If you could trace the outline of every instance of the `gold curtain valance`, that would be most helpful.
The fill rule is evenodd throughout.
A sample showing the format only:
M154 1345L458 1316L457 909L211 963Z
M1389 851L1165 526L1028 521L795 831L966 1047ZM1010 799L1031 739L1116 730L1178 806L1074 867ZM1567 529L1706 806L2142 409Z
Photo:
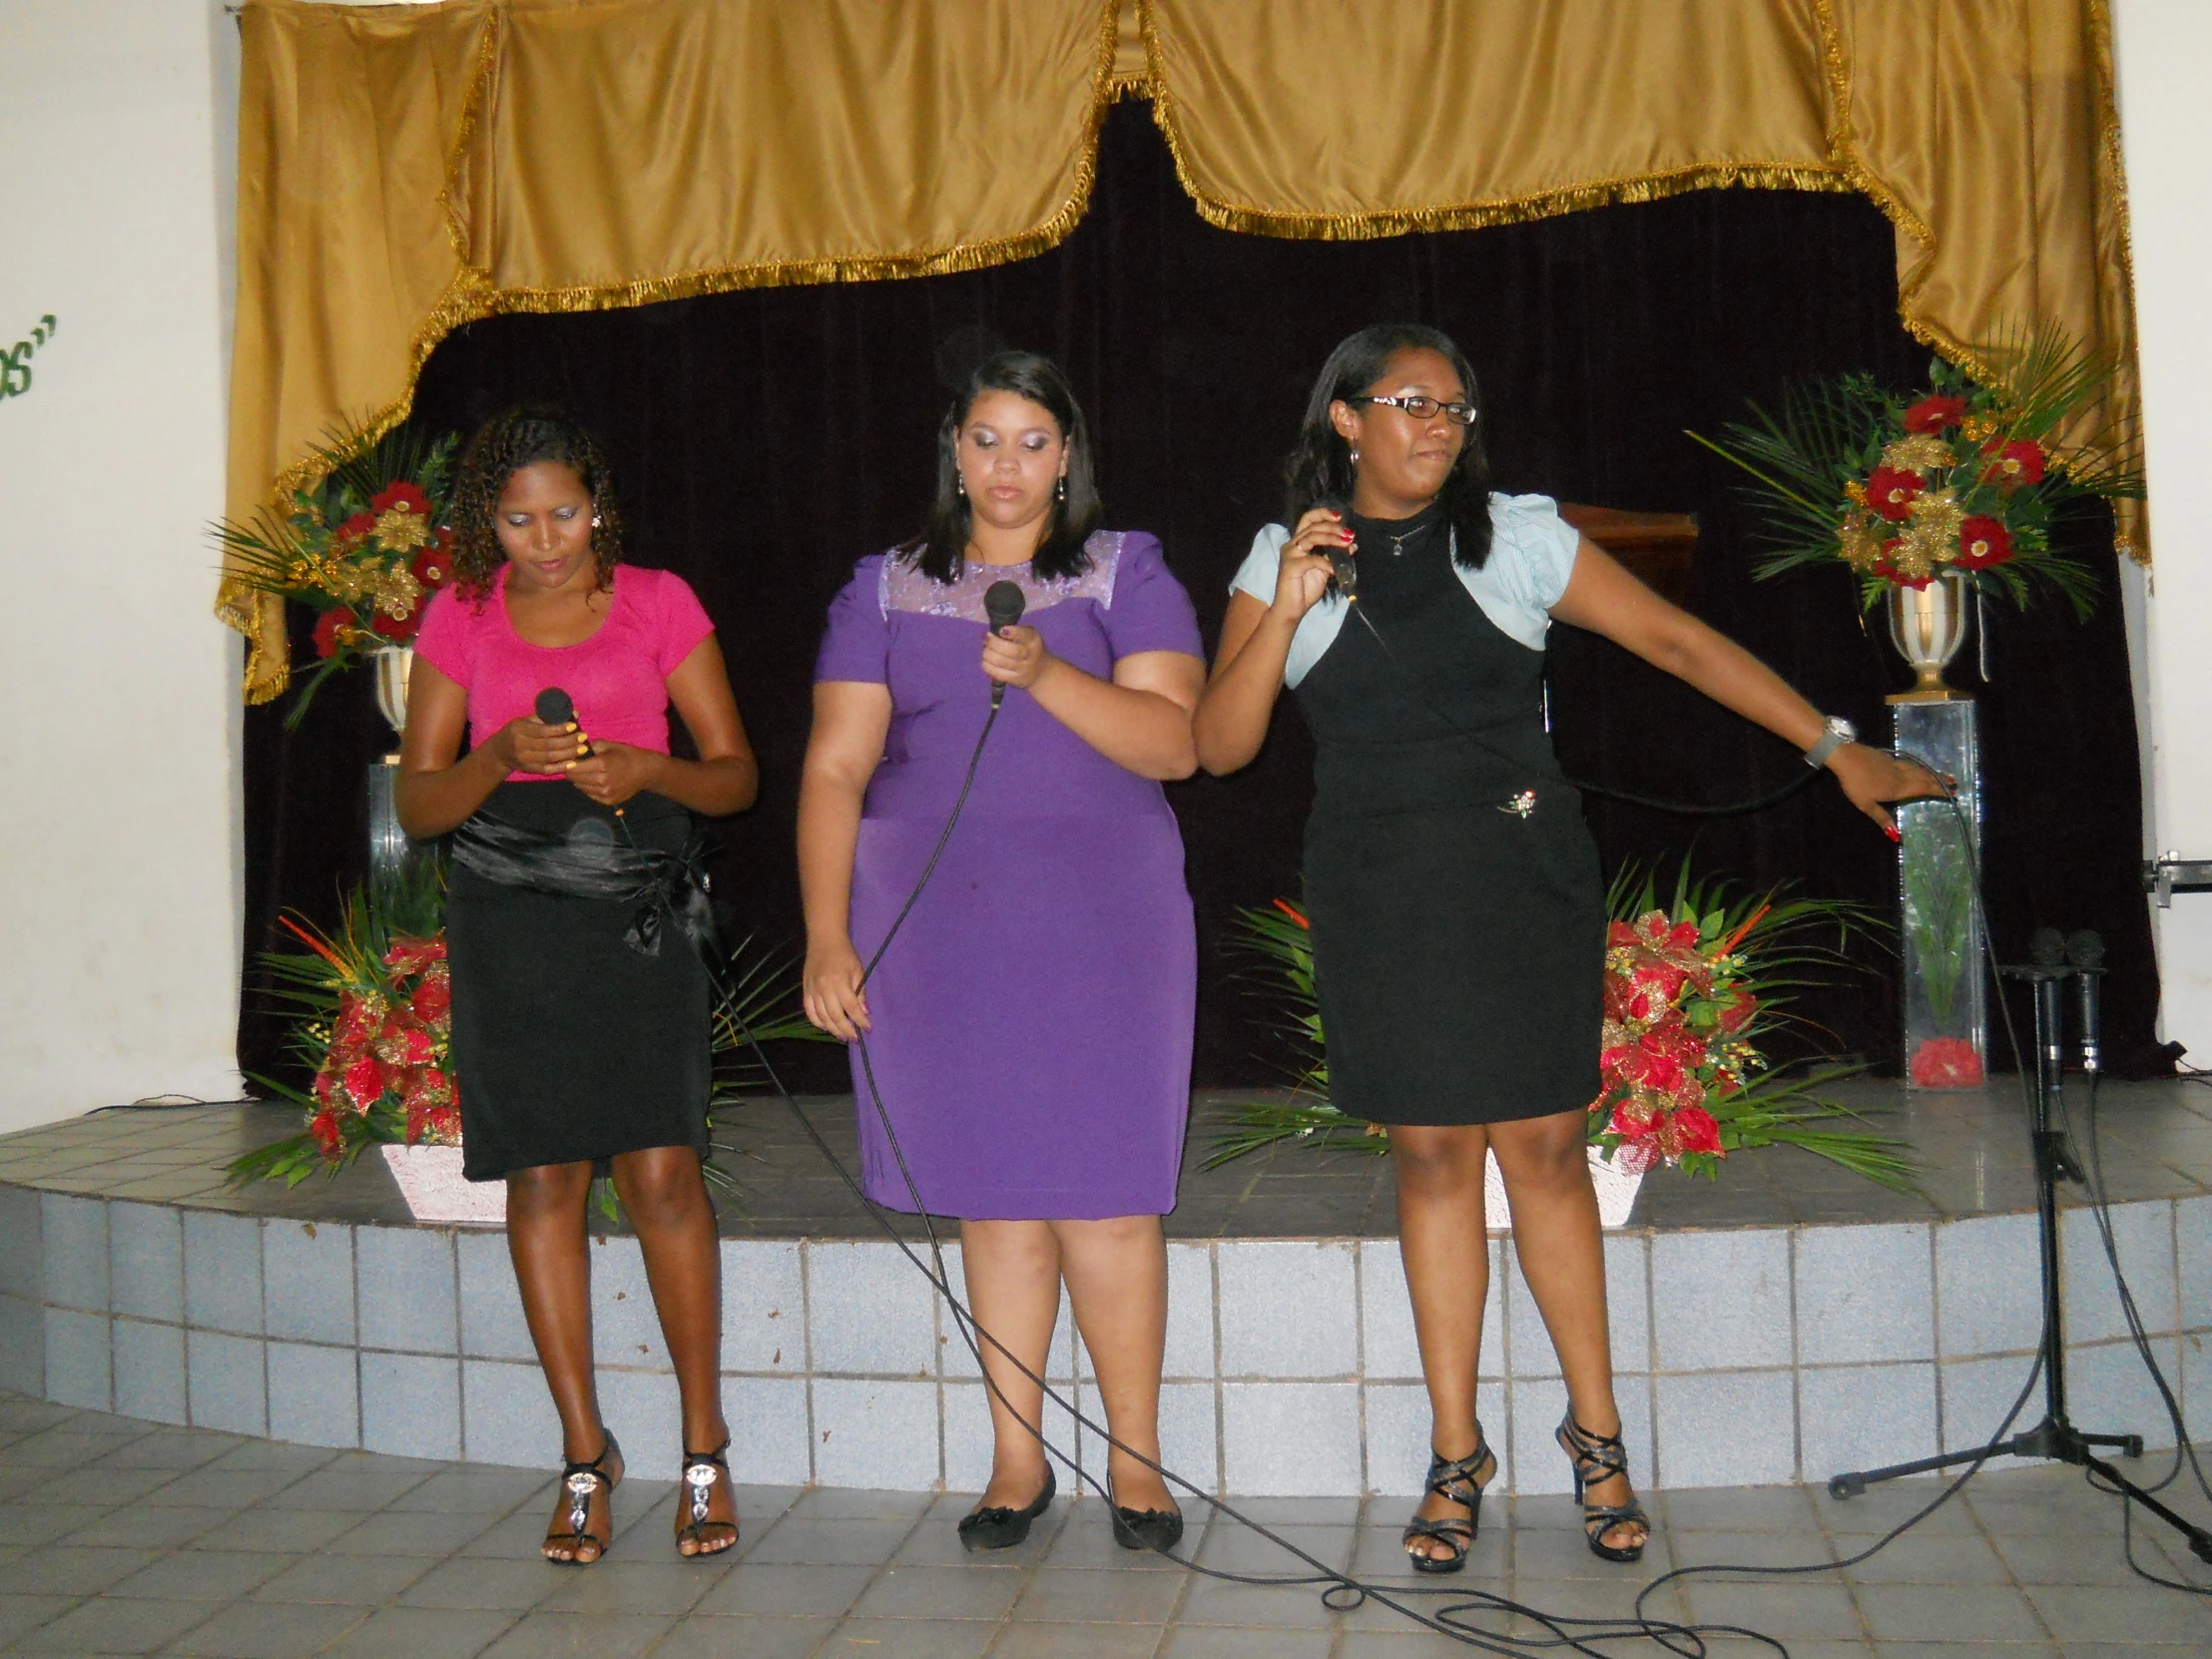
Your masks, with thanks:
M240 136L240 290L230 449L229 510L245 517L303 478L318 444L344 424L380 430L404 416L421 362L452 326L499 311L599 308L744 286L925 275L1028 257L1064 238L1086 207L1102 109L1121 93L1151 97L1184 185L1209 221L1254 234L1341 239L1472 227L1721 184L1865 191L1897 226L1902 313L1914 331L1954 356L2008 322L2054 320L2125 362L2114 416L2131 432L2136 418L2125 231L2103 0L1994 0L1968 7L1858 0L464 0L404 9L248 0ZM247 695L261 701L284 688L284 642L277 607L227 586L220 611L253 638Z

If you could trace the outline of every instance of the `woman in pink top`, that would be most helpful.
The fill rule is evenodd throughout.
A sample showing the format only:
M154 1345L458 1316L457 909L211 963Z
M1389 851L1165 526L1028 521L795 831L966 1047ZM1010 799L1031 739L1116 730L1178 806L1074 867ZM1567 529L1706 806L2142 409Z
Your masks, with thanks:
M586 1203L595 1164L607 1163L639 1240L682 1396L685 1493L677 1512L677 1547L691 1557L727 1550L738 1538L719 1389L720 1296L717 1227L702 1175L710 1078L709 986L703 964L675 926L644 934L633 902L560 889L555 881L647 856L667 870L689 854L692 812L723 816L753 803L758 776L709 619L688 586L674 574L621 564L620 521L603 461L589 436L564 415L523 409L489 421L465 450L454 498L455 584L432 599L416 639L397 803L402 824L417 838L456 832L446 915L452 982L452 1049L468 1178L507 1181L508 1237L526 1317L563 1428L567 1466L546 1557L578 1564L598 1559L611 1539L611 1492L623 1473L621 1455L598 1410L592 1360ZM549 687L573 700L573 721L543 725L532 709ZM667 711L675 704L701 759L671 757Z

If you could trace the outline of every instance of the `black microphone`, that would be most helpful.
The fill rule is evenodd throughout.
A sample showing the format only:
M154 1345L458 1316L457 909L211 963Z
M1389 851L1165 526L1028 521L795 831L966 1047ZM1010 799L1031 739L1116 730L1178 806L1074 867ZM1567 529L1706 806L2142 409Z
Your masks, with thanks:
M2066 957L2066 937L2058 928L2040 925L2031 932L2028 948L2030 963L2039 968L2055 968L2064 964Z
M1355 549L1331 542L1325 550L1333 572L1332 586L1349 602L1357 601L1358 572ZM1315 504L1336 513L1350 526L1350 504L1335 497L1325 497Z
M1002 579L992 583L985 591L983 599L989 631L995 636L1003 629L1019 624L1025 609L1025 596L1021 588L1012 581ZM993 681L990 697L991 707L995 710L1001 705L1006 687L1002 682Z
M2077 929L2067 934L2064 940L2066 959L2075 970L2083 1072L2095 1074L2101 1071L2101 1030L2100 985L2104 970L2105 944L2094 929Z
M572 700L566 690L556 687L548 687L541 691L535 699L534 717L542 724L554 727L566 726L575 720L575 712Z

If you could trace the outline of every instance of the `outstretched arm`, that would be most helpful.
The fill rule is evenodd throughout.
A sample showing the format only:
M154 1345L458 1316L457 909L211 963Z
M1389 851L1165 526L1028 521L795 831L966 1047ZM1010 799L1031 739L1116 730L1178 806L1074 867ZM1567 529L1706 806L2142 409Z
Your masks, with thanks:
M1569 584L1549 613L1558 620L1599 633L1805 752L1811 750L1823 735L1823 715L1756 657L1708 625L1658 596L1586 538L1580 540ZM1942 794L1942 785L1925 769L1868 746L1849 744L1837 749L1827 763L1850 801L1887 831L1895 831L1894 818L1883 804Z

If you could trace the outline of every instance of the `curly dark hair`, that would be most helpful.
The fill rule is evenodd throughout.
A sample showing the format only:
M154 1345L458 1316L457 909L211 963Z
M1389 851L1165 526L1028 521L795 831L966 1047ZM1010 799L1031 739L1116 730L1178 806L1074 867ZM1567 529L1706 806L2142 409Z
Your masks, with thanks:
M1354 496L1355 470L1348 444L1336 431L1329 415L1332 401L1357 398L1382 377L1392 354L1407 348L1432 350L1445 357L1461 380L1468 400L1480 408L1481 398L1471 365L1455 342L1439 329L1412 323L1384 323L1363 328L1340 343L1325 362L1311 394L1298 440L1286 464L1286 523L1295 527L1302 514L1325 502L1346 508ZM1454 532L1454 561L1467 570L1480 570L1490 552L1491 524L1488 508L1490 476L1479 420L1466 430L1459 457L1437 493Z
M1050 359L1034 352L1007 350L987 355L961 378L939 430L936 494L927 528L895 551L937 583L948 583L959 576L972 524L970 503L959 490L957 435L974 403L988 391L1007 391L1038 404L1051 414L1069 448L1064 499L1055 501L1048 530L1033 556L1032 569L1039 578L1056 581L1081 574L1091 563L1084 544L1104 516L1095 483L1087 425L1064 372Z
M515 471L539 463L558 463L572 468L593 500L591 540L598 589L611 590L614 570L622 555L622 523L608 465L591 434L563 408L528 404L507 410L485 422L472 436L462 454L450 500L450 526L455 537L452 555L455 586L480 607L505 561L494 523L499 497Z

